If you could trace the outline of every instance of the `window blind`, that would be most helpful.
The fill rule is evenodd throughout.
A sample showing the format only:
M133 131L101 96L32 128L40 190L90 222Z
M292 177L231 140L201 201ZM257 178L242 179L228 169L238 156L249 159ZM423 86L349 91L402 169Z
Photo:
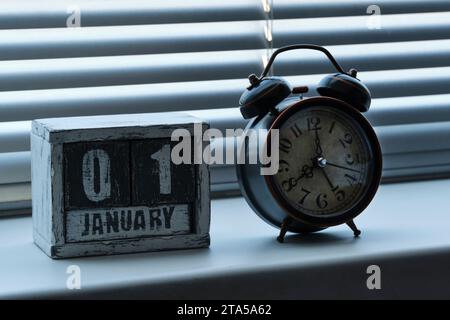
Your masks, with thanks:
M359 76L369 87L373 96L372 108L367 115L380 137L384 158L383 181L445 176L450 172L450 1L428 0L304 0L191 0L110 0L8 1L0 2L0 211L29 212L30 198L30 163L29 142L30 120L37 118L187 110L211 122L211 126L222 129L246 126L236 107L240 95L247 84L247 74L261 72L270 47L274 48L295 43L313 43L326 46L346 69L354 67L360 71ZM285 76L292 84L313 86L327 73L333 71L325 58L315 52L300 51L282 54L272 70L275 74ZM233 194L238 190L234 167L229 165L216 165L211 168L212 190L218 194ZM370 26L372 20L379 24Z

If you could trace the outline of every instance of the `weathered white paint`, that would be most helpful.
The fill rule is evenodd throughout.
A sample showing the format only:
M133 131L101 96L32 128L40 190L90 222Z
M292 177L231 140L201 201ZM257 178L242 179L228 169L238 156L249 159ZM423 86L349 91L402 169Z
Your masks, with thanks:
M62 172L62 146L58 144L54 145L32 133L31 138L32 168L32 208L34 237L36 242L40 242L40 247L45 247L47 243L59 244L64 243L63 208L63 202L62 185L63 181Z
M84 141L105 140L113 140L122 139L125 135L130 139L163 138L170 137L173 130L179 128L184 128L192 134L194 133L193 123L204 123L200 119L183 112L171 112L170 114L166 113L155 113L122 115L95 116L81 117L59 118L40 119L32 122L32 131L37 135L42 137L51 143L64 143ZM207 129L208 125L204 124L203 130ZM155 130L148 130L151 126Z
M187 204L168 205L153 207L135 207L94 209L70 211L66 213L66 242L75 242L132 238L166 235L188 234L191 230L191 223L189 206Z
M105 241L82 242L76 243L67 243L63 245L57 245L52 247L53 258L58 259L70 257L95 256L102 255L123 254L130 253L156 251L203 248L210 247L210 238L209 233L203 234L191 233L191 234L171 236L146 237L142 238L120 239Z
M84 191L88 199L94 202L98 202L111 197L110 161L110 158L104 150L100 149L88 150L83 157L82 170L82 178ZM99 181L99 190L95 192L95 181L96 177ZM96 172L96 167L95 162L98 162L98 171ZM95 176L97 172L98 177Z
M41 238L46 241L50 242L52 238L52 208L51 183L48 183L52 180L51 169L51 161L50 157L51 153L50 149L51 145L41 137L31 134L31 149L33 162L31 162L32 184L32 199L35 199L32 203L33 223L34 234L39 233Z

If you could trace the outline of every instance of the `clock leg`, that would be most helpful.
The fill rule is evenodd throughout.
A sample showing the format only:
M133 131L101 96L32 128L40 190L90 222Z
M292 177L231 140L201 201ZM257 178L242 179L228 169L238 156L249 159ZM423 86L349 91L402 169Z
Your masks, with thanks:
M354 233L354 236L357 237L361 234L361 231L358 229L353 220L352 220L348 222L347 223L347 224Z
M284 219L281 225L281 229L279 234L277 238L277 241L281 243L285 242L284 241L285 235L287 233L289 225L291 224L292 220L292 218L290 217L288 217Z

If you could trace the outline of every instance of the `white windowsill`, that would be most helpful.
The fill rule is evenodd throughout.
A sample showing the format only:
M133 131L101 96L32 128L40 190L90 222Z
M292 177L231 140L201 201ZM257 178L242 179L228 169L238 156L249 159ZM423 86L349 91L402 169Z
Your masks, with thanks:
M50 259L32 243L31 217L13 217L0 219L0 298L90 297L145 298L335 298L354 297L359 298L450 297L450 180L429 181L382 185L370 207L355 221L362 232L360 239L353 239L351 231L345 226L334 227L314 235L305 236L289 235L283 245L276 242L277 230L267 225L254 214L242 198L212 200L211 248L206 249L72 259L55 261ZM368 290L366 286L366 267L372 264L380 265L382 273L382 291ZM66 290L66 267L75 264L81 267L82 290Z

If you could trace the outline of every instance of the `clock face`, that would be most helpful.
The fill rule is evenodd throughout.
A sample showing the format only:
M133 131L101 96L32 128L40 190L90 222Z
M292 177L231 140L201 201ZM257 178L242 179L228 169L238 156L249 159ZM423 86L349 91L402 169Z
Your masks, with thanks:
M279 125L279 172L273 176L274 187L289 206L302 214L318 218L326 218L337 217L344 214L356 206L364 197L371 183L373 168L372 164L373 154L369 141L361 125L347 113L337 108L326 106L314 106L297 111Z

